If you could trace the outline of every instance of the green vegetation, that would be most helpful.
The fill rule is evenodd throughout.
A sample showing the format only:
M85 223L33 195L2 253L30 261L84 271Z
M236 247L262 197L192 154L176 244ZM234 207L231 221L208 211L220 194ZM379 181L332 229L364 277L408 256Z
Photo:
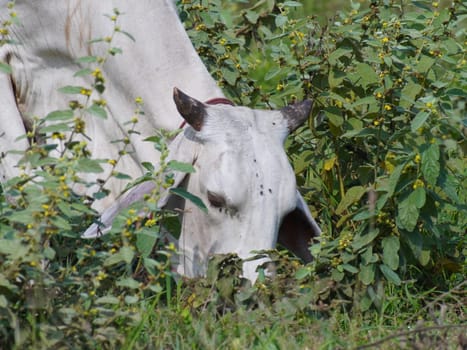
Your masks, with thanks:
M83 173L100 173L102 161L92 159L84 143L75 138L85 132L84 114L106 117L105 102L89 100L90 91L102 92L106 85L101 66L120 51L108 40L95 40L93 45L108 45L108 57L84 57L81 62L90 66L77 73L93 75L94 85L86 87L66 86L61 91L70 95L70 110L50 112L44 119L53 124L41 129L41 119L33 129L45 137L64 138L68 146L58 158L52 157L53 147L33 142L38 135L28 134L33 146L24 155L23 167L33 169L8 183L0 196L0 348L64 349L73 348L173 348L344 349L378 345L385 349L453 349L467 347L466 303L467 149L466 88L466 4L456 0L450 5L430 1L353 3L349 11L339 12L330 22L306 17L301 2L268 0L254 2L183 0L178 7L192 41L216 80L236 103L260 108L279 107L298 99L311 98L315 103L309 123L288 139L286 145L297 176L297 182L323 230L323 236L309 248L316 260L305 266L285 252L267 252L276 265L277 275L271 279L262 275L254 286L240 277L240 261L232 254L213 258L206 279L174 280L167 261L175 251L160 240L159 221L176 230L175 214L162 211L154 205L157 194L121 215L110 234L97 241L83 241L78 237L92 220L91 202L106 195L100 183L93 198L78 197L71 189ZM162 171L155 171L151 164L145 164L147 176L161 186L171 185L170 169L192 171L182 164L165 162L168 134L162 133L151 139L162 152ZM10 41L8 27L17 24L13 1L10 6L11 20L0 28L0 44ZM128 34L117 27L119 12L109 15L118 29L108 37ZM137 117L127 116L129 136L137 126ZM135 116L144 110L143 100L135 99ZM143 210L152 213L152 219L143 219L135 214ZM123 158L128 142L116 140ZM0 74L9 73L9 66L0 62ZM107 161L114 166L120 159Z

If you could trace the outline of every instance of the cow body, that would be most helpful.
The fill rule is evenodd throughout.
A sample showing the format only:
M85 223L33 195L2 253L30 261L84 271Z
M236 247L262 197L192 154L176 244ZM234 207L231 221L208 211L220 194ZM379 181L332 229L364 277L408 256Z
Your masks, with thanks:
M86 131L88 147L95 159L117 159L119 148L109 142L126 138L124 123L130 120L135 108L134 100L137 95L143 98L146 117L140 119L136 128L142 137L130 137L132 153L121 160L116 170L134 177L142 175L141 162L145 161L152 162L160 157L158 152L144 140L158 129L174 130L178 128L183 119L178 114L172 100L172 90L175 85L202 100L223 96L215 81L210 76L193 47L177 16L172 0L151 1L147 0L138 1L137 5L127 1L57 0L17 1L15 8L21 24L11 26L12 36L20 44L0 46L0 60L9 63L13 72L11 77L0 73L0 153L11 149L24 150L28 147L26 140L13 141L24 134L33 117L42 117L55 110L68 108L68 101L77 97L57 92L58 88L69 85L91 87L93 76L73 77L83 66L75 61L81 56L105 56L108 46L104 43L89 44L89 40L106 37L112 34L113 22L103 14L112 15L115 7L124 14L118 18L117 25L131 32L137 43L120 33L116 35L112 46L122 48L123 54L108 58L103 70L106 88L102 97L108 102L108 117L105 121L92 115L86 117ZM107 198L95 204L95 208L100 211L109 206L126 185L125 181L113 179L105 186L112 192ZM19 173L16 164L19 157L9 153L0 163L0 178L7 179ZM111 169L108 165L100 178L106 178ZM0 8L5 9L7 1L0 0ZM93 180L93 176L87 176L86 180ZM8 13L2 10L0 17Z
M86 120L87 145L95 159L116 159L119 149L110 142L127 137L124 125L132 116L135 96L143 97L145 114L136 128L142 134L130 136L132 152L120 161L117 170L135 177L142 175L141 161L156 162L160 156L152 146L143 140L157 129L176 130L184 119L188 124L170 145L170 158L194 164L196 172L186 179L184 174L176 174L174 187L186 183L188 191L200 197L208 206L208 214L190 203L185 203L179 247L181 253L177 271L190 277L205 274L208 258L213 254L236 252L243 258L251 257L252 251L274 248L278 238L306 260L310 258L307 246L311 238L320 232L296 187L294 174L283 148L284 138L307 118L311 105L307 102L278 111L262 111L223 105L209 106L199 102L223 95L195 52L177 16L172 2L168 0L143 0L134 5L126 1L50 0L46 1L17 1L16 6L21 22L12 33L21 44L0 47L0 59L10 64L13 72L10 77L0 73L0 152L15 149L25 150L29 146L25 139L15 142L16 137L24 135L33 116L42 117L54 110L67 108L69 97L58 92L58 88L67 85L91 86L92 76L71 78L81 67L76 58L86 56L105 56L106 45L102 44L89 45L89 40L110 35L113 23L102 14L111 14L115 6L123 14L119 26L130 31L136 40L135 44L124 35L118 35L112 45L123 49L123 55L110 59L104 66L107 87L102 97L108 101L108 117L106 121L89 115ZM84 237L96 237L100 232L108 230L119 211L150 192L155 186L151 183L141 183L124 196L118 197L126 183L113 178L107 185L110 195L96 204L95 209L101 213L100 224L94 224L84 233ZM8 153L0 163L0 176L5 180L17 174L17 156ZM244 264L244 275L253 280L259 261ZM172 90L175 85L196 98L196 100L176 89L172 100ZM96 174L88 174L86 180L96 182ZM109 166L99 177L105 178L110 170ZM159 205L164 206L168 199L166 195ZM7 1L1 0L4 9Z

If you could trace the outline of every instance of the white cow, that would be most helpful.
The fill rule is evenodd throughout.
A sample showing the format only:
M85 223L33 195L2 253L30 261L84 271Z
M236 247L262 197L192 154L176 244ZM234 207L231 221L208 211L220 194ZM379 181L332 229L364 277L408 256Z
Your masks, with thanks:
M123 125L132 113L134 96L141 95L145 102L145 117L138 126L141 136L130 138L134 152L123 158L118 170L136 177L142 174L140 162L155 162L160 156L144 139L158 128L175 130L185 118L188 124L170 145L171 158L194 164L196 171L186 182L188 191L200 197L208 206L207 214L189 202L185 204L179 247L181 251L178 272L190 277L205 274L208 257L216 253L236 252L243 258L251 257L251 250L272 249L278 240L306 261L312 258L307 248L311 238L320 232L296 186L294 174L283 149L284 138L307 118L312 104L308 101L276 111L261 111L224 105L207 105L199 101L223 96L194 50L178 18L172 2L168 0L143 0L134 5L126 1L50 0L46 1L17 1L15 7L22 23L12 32L21 45L7 45L0 48L0 59L10 64L13 71L10 77L0 73L0 149L2 153L12 148L25 150L28 146L26 140L13 141L25 133L31 117L45 115L52 110L66 108L68 97L57 92L57 88L69 84L73 73L82 68L76 62L77 57L104 54L102 47L88 44L90 39L107 36L112 29L112 22L100 14L111 13L115 6L124 14L119 25L130 29L136 40L135 44L120 34L115 45L123 49L123 55L109 60L104 67L107 88L103 96L109 102L108 120L92 117L86 119L86 134L90 137L89 148L94 158L117 159L118 148L109 142L126 137ZM113 179L108 186L112 193L95 207L101 214L102 230L107 230L118 211L152 190L152 183L143 183L121 198L116 199L127 183ZM17 174L17 158L8 152L0 163L0 176L6 180ZM244 276L255 280L255 270L260 261L244 263ZM74 78L73 85L90 86L92 77ZM99 231L96 224L85 232L84 237L95 237ZM179 186L186 175L176 173L174 186ZM198 99L192 98L178 90L171 94L175 85ZM87 179L96 181L96 175L89 174ZM1 8L5 8L6 1L0 0Z

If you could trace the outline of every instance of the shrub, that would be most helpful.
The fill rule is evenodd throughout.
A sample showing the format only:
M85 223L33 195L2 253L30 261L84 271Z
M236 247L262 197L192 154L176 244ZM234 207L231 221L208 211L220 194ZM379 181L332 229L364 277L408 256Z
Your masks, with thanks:
M451 6L441 6L438 2L418 1L411 4L389 1L374 1L367 9L355 2L350 13L340 13L323 28L313 17L304 18L300 12L301 3L294 1L269 1L247 6L241 1L236 3L240 13L236 18L222 10L223 2L219 0L204 8L201 1L183 1L185 23L199 53L225 91L238 103L258 107L275 107L306 97L315 101L309 124L288 140L287 147L303 193L324 231L319 243L313 245L310 249L316 260L298 273L299 279L314 276L316 272L328 275L342 286L339 291L345 297L359 299L362 308L380 304L383 289L376 286L384 281L400 285L403 279L414 278L427 286L445 286L465 269L466 185L465 138L466 134L465 103L466 92L465 27L465 7L455 0Z

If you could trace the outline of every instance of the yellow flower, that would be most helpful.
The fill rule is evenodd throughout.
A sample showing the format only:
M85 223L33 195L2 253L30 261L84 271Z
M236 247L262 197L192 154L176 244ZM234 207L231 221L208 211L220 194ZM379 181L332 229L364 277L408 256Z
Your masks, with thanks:
M392 106L388 104L385 104L384 108L387 112L388 111L392 110Z
M377 92L375 96L376 96L377 99L381 99L383 96L384 95L380 92Z
M421 158L420 154L417 153L414 159L415 163L420 163L421 159Z
M155 219L149 219L145 222L145 226L147 227L151 227L155 225L157 223Z
M137 104L142 104L143 103L143 99L141 97L137 97L136 96L135 101Z
M418 179L414 182L413 187L414 190L418 188L423 188L424 186L424 182L420 179Z
M389 38L387 37L385 37L381 39L381 41L384 45L385 44L389 42Z
M80 90L80 94L84 95L85 96L90 96L92 92L90 89L87 89L83 88Z

